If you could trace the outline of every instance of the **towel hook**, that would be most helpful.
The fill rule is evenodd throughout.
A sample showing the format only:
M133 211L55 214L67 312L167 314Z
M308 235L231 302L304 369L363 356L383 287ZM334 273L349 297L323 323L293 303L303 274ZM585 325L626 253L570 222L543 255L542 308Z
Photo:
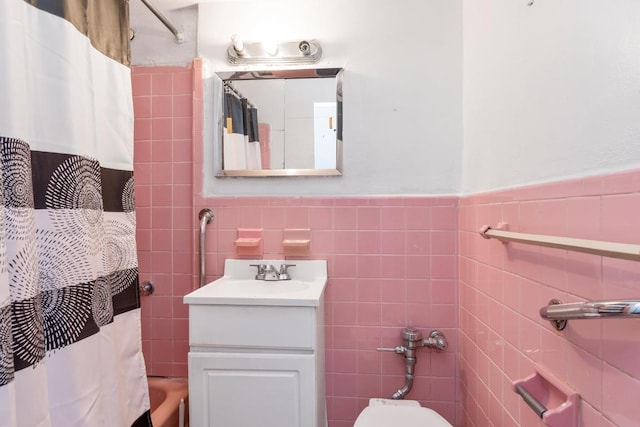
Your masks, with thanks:
M528 6L532 6L533 5L535 0L529 0L527 4Z

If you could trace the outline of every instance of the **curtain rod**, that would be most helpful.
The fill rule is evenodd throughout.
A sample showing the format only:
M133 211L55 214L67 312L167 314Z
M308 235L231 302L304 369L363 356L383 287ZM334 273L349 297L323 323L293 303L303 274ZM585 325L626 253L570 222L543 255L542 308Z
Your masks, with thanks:
M155 15L174 36L177 43L184 43L184 32L180 31L170 22L166 16L159 11L149 0L141 0L144 5Z
M224 86L226 90L234 95L241 100L243 99L246 100L250 108L255 108L254 104L249 101L247 97L246 97L234 87L233 86L230 81L224 81Z
M508 229L508 224L504 223L500 223L496 229L492 229L489 225L484 225L479 231L482 237L486 239L494 238L506 242L513 242L566 250L635 261L640 261L640 245L581 239L552 236L521 233L504 231Z

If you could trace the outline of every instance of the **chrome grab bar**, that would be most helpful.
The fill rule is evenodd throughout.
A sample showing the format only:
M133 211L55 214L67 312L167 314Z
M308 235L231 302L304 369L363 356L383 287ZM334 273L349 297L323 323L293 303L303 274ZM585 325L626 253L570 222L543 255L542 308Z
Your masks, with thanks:
M508 224L504 223L499 223L495 229L485 224L479 232L482 237L486 239L497 239L504 242L511 242L553 248L609 257L636 261L640 261L640 245L613 242L601 241L564 237L513 232L508 231Z
M214 217L214 213L210 209L206 208L199 212L200 227L199 240L199 285L200 287L204 286L206 277L205 247L205 233L206 225L210 223Z
M609 317L621 318L640 317L640 300L620 300L598 301L592 301L573 303L562 303L558 300L551 300L548 306L540 308L540 316L545 319L553 322L556 329L560 330L564 329L567 320L576 319L591 319Z

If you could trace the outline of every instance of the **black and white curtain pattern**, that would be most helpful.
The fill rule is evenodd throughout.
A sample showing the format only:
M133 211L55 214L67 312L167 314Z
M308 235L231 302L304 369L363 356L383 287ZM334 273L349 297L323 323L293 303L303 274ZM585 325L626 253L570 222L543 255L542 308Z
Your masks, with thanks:
M246 151L247 147L245 123L245 111L242 100L226 89L224 94L223 149L223 168L226 170L243 170L247 169Z
M262 169L261 152L258 130L258 110L245 98L241 98L237 95L229 82L225 82L223 100L223 169L228 170Z
M128 4L122 0L5 0L0 3L0 97L0 282L0 426L151 426L145 368L142 358L132 165L133 123L128 47Z

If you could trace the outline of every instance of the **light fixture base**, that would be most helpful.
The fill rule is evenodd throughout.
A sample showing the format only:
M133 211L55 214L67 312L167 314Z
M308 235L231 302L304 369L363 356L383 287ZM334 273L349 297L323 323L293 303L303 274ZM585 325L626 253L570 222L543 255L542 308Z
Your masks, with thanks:
M283 65L312 64L318 62L322 55L322 49L319 43L315 40L303 40L299 41L278 43L277 48L270 53L266 50L263 43L242 43L242 50L238 51L236 48L237 44L232 42L227 49L227 60L230 64L237 65L268 65L272 64Z

